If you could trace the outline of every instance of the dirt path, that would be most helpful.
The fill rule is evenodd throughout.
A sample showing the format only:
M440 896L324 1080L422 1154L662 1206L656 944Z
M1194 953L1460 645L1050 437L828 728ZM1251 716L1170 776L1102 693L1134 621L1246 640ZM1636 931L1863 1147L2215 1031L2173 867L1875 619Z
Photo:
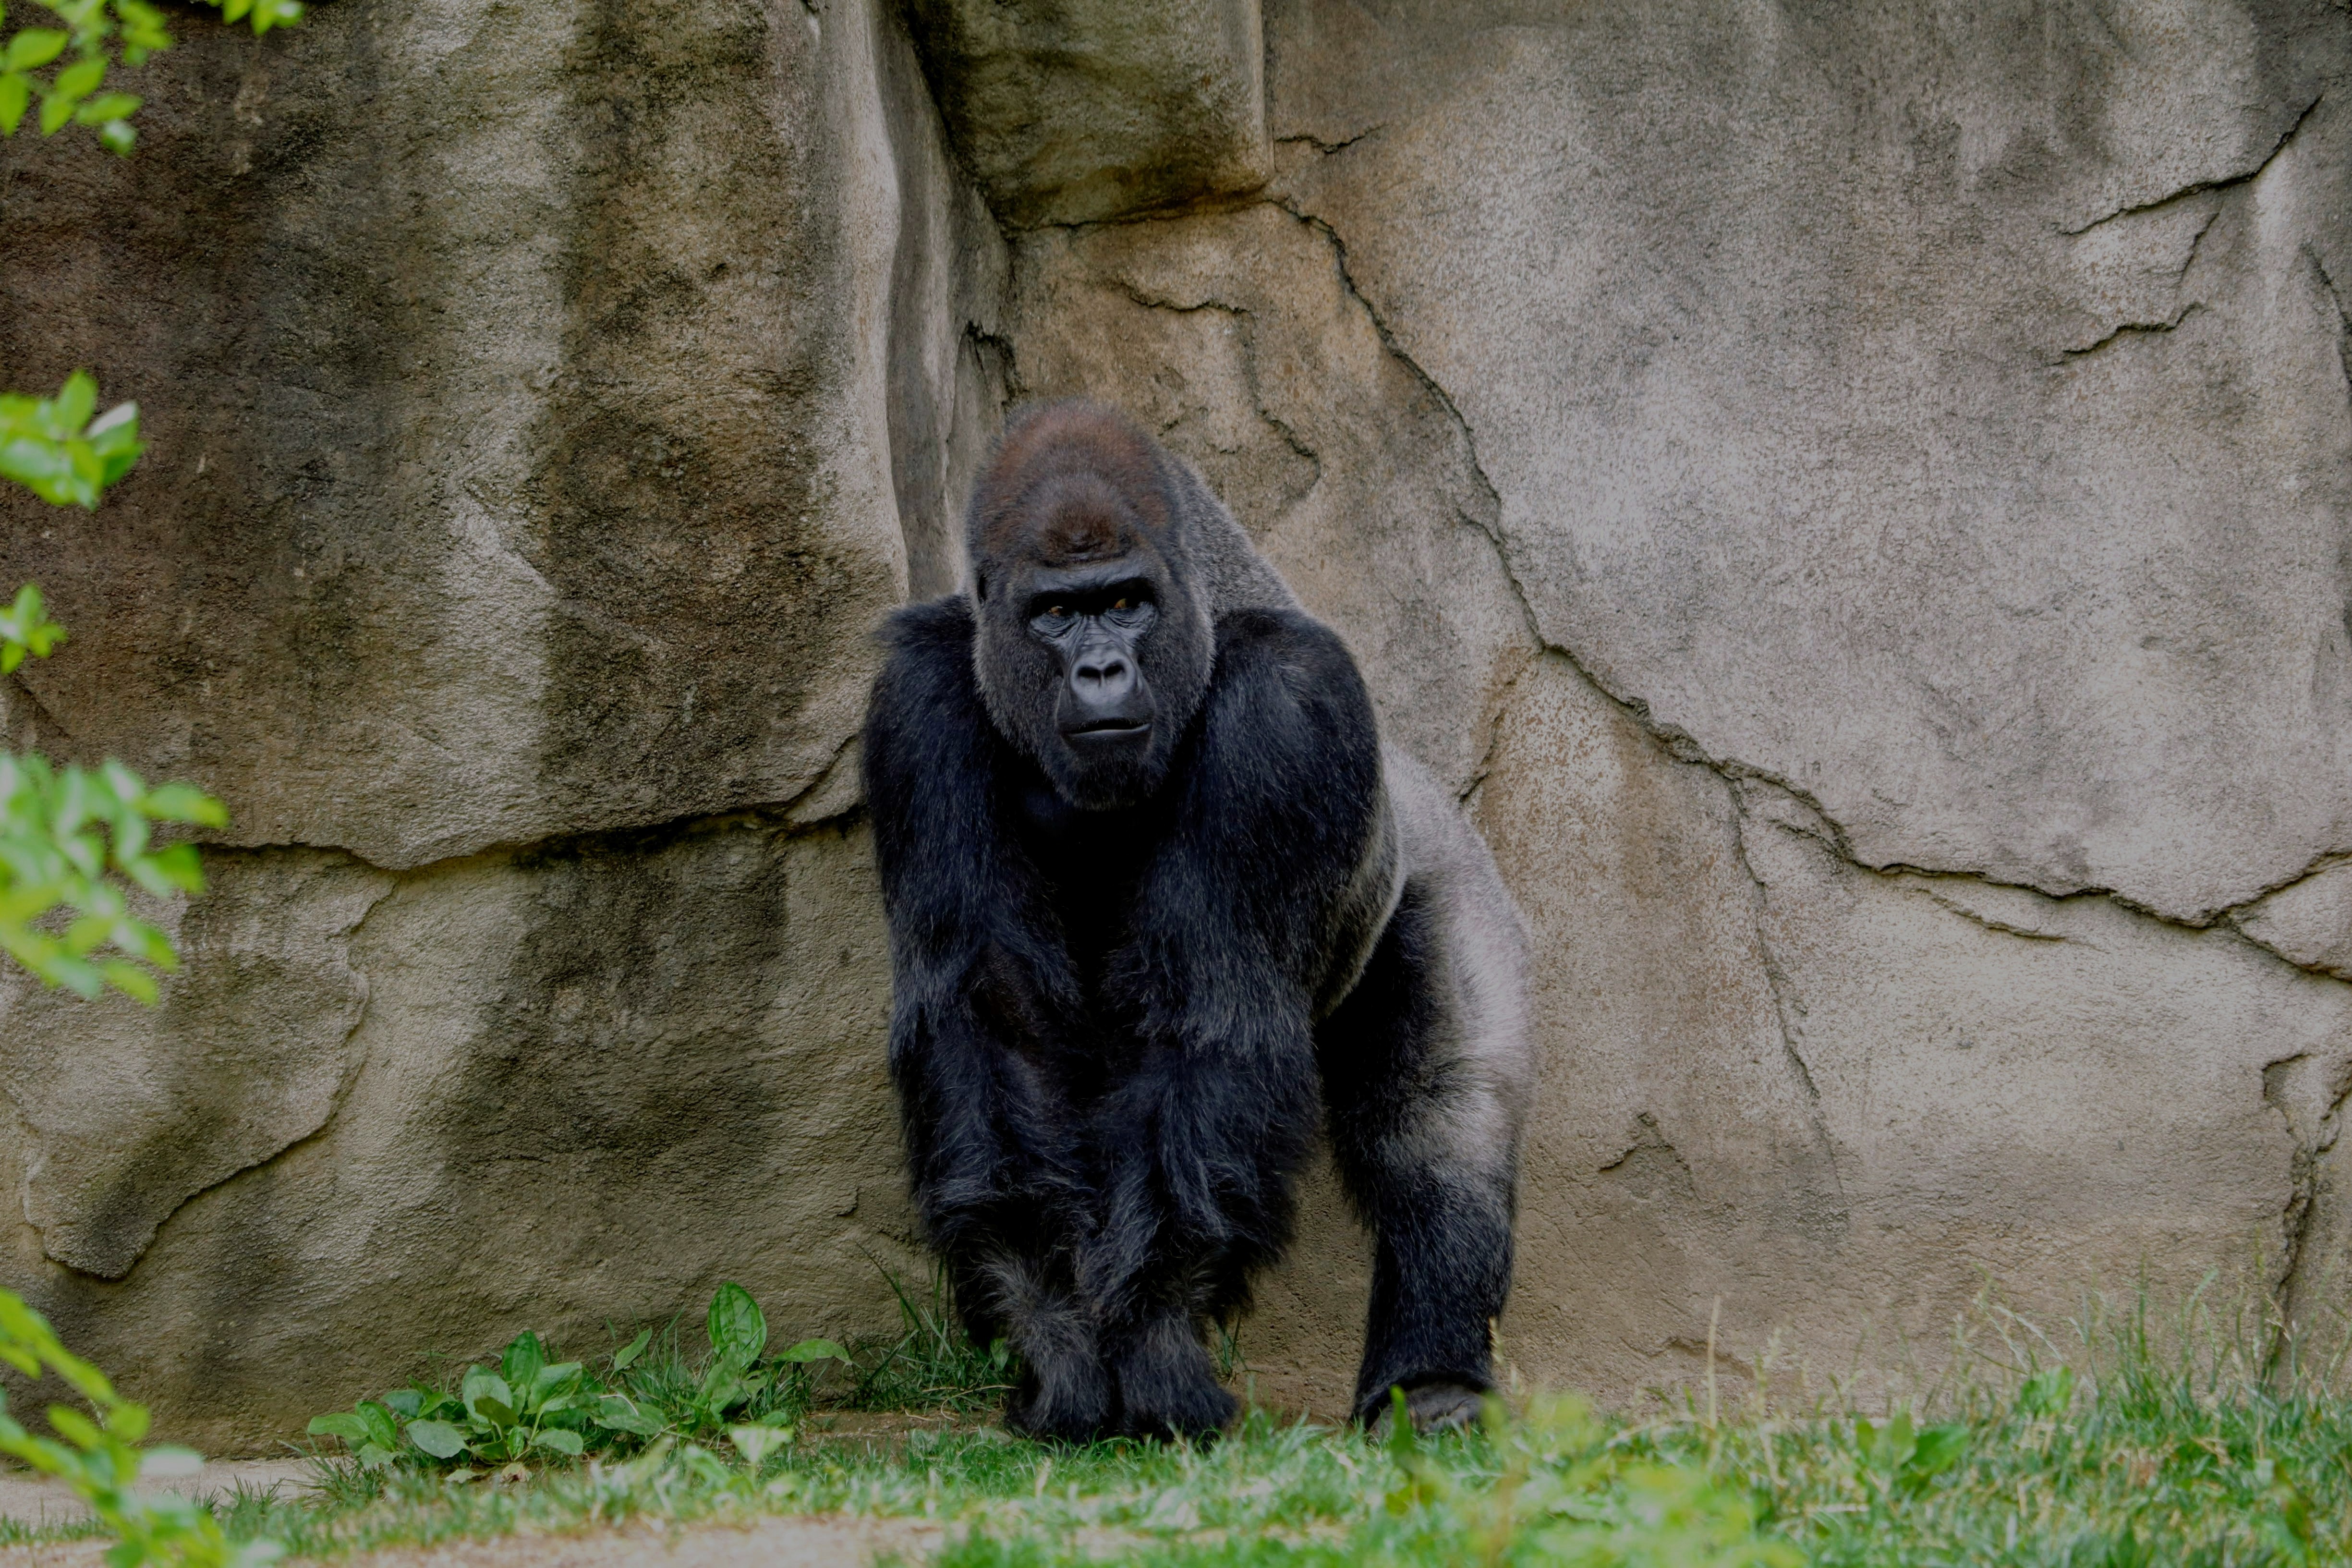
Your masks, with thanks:
M940 1525L922 1521L817 1517L768 1519L742 1527L704 1526L676 1530L641 1525L567 1536L517 1536L424 1548L392 1549L345 1560L354 1568L619 1568L631 1564L656 1564L668 1568L850 1568L892 1550L916 1559L940 1545L945 1534Z
M193 1477L160 1479L152 1483L155 1488L207 1497L225 1497L241 1489L267 1492L275 1487L289 1496L306 1485L310 1468L308 1462L295 1458L211 1461ZM68 1488L31 1472L17 1470L0 1474L0 1517L35 1527L70 1524L89 1518L89 1510Z
M926 1521L811 1517L766 1519L745 1526L705 1525L673 1530L643 1524L564 1535L513 1535L424 1547L401 1547L324 1561L343 1568L625 1568L641 1563L673 1568L853 1568L892 1551L917 1560L942 1543L943 1527ZM79 1541L0 1548L0 1568L93 1568L102 1563L105 1542Z
M769 1518L747 1524L700 1524L680 1527L638 1521L622 1527L556 1535L516 1534L422 1547L398 1547L331 1560L344 1568L613 1568L642 1563L669 1568L751 1568L754 1565L856 1565L892 1551L918 1560L944 1541L943 1527L927 1521L806 1516ZM194 1495L221 1497L241 1489L296 1495L307 1485L311 1467L299 1458L209 1461L196 1476L154 1483ZM928 1415L844 1413L821 1417L816 1432L828 1443L876 1450L893 1448L915 1430L948 1430L970 1419ZM36 1527L70 1524L88 1518L88 1510L69 1489L28 1473L0 1473L0 1517ZM0 1547L0 1568L98 1568L107 1542L79 1541Z

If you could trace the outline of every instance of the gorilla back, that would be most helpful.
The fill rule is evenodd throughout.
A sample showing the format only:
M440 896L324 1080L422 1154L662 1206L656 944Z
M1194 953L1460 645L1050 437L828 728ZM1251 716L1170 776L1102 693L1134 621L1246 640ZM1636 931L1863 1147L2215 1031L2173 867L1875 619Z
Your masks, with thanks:
M1369 696L1344 645L1304 611L1191 468L1108 408L1064 403L1016 414L976 488L967 518L972 590L897 613L866 722L863 761L892 942L895 998L889 1052L917 1203L975 1338L1009 1337L1024 1365L1007 1420L1043 1437L1208 1433L1234 1413L1203 1347L1205 1325L1244 1306L1250 1278L1287 1243L1295 1180L1320 1121L1378 1251L1356 1414L1373 1419L1397 1386L1422 1426L1466 1420L1492 1380L1490 1327L1508 1288L1517 1145L1527 1097L1523 941L1488 851L1425 771L1380 742Z

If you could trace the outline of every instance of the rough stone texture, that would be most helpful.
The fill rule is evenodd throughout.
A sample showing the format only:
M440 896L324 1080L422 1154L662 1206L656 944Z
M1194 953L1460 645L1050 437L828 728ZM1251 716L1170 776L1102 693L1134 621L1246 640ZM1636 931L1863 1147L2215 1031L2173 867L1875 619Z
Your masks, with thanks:
M2338 862L2321 868L2276 892L2233 912L2233 924L2247 936L2293 963L2345 979L2352 979L2352 863Z
M171 1213L185 1199L317 1132L328 1121L359 1062L353 1037L368 1004L369 982L349 961L350 933L391 887L393 879L339 856L295 850L215 855L208 898L169 905L175 944L195 959L153 1009L115 994L91 1005L10 971L0 1031L13 1047L0 1057L0 1083L29 1153L22 1209L52 1259L104 1279L122 1279Z
M1502 1336L1522 1371L1623 1397L1699 1373L1712 1317L1738 1362L1783 1330L1786 1353L1828 1366L1935 1345L1987 1279L2049 1315L2096 1281L2185 1289L2215 1268L2312 1309L2324 1260L2352 1243L2336 1115L2352 1074L2352 1015L2325 958L2352 942L2329 868L2347 847L2347 527L2352 466L2340 279L2352 23L2326 5L1975 8L1967 14L1684 4L1628 9L1278 1L1266 13L1276 175L1258 205L1016 239L1009 332L1018 387L1126 402L1201 464L1314 606L1349 635L1398 734L1466 786L1534 929L1546 1076L1529 1156L1519 1289ZM1338 1394L1362 1280L1361 1249L1328 1204L1244 1337L1267 1384L1310 1402ZM1360 370L1339 344L1379 345L1387 365Z
M2352 1265L2352 14L2322 0L2166 0L1964 6L1276 0L1248 5L913 3L913 26L848 0L563 0L540 6L342 0L257 48L203 30L160 65L136 160L7 143L0 353L21 385L87 363L148 407L154 450L93 521L11 502L0 567L43 580L78 641L10 689L11 736L206 783L236 814L211 901L173 912L191 964L153 1014L11 991L0 1024L0 1185L23 1196L5 1273L197 1441L257 1443L440 1351L478 1352L529 1323L583 1343L739 1277L797 1332L885 1327L881 1263L915 1268L881 1064L887 965L847 745L885 606L958 582L957 509L1006 392L1114 398L1200 465L1306 601L1350 639L1391 731L1464 792L1533 930L1542 1077L1504 1354L1524 1373L1623 1399L1701 1375L1712 1324L1727 1375L1754 1374L1766 1344L1822 1372L1923 1362L1986 1281L2047 1318L2093 1286L2246 1278L2301 1320L2337 1310ZM1295 1252L1241 1333L1260 1395L1328 1412L1346 1398L1364 1305L1366 1248L1320 1171Z
M232 804L235 843L336 846L395 869L503 844L789 799L820 777L855 729L874 660L865 632L907 586L897 479L917 508L939 509L940 436L992 426L995 399L959 405L962 288L984 294L998 241L976 201L955 186L905 40L856 5L816 15L764 0L487 5L458 0L388 6L362 0L260 46L199 34L159 62L140 157L11 143L4 361L35 385L89 363L110 393L142 399L152 450L69 552L37 503L15 500L0 573L39 577L86 652L35 668L26 683L72 746L206 784Z
M960 148L998 216L1016 226L1093 221L1261 185L1269 171L1260 0L905 0L932 82Z
M428 1368L429 1352L476 1353L530 1326L583 1351L605 1345L606 1328L698 1309L719 1279L740 1279L791 1332L862 1333L894 1321L883 1267L919 1277L898 1170L898 1140L876 1042L887 1022L887 959L864 831L750 815L655 834L570 841L443 863L400 878L348 940L350 964L370 983L365 1016L348 1048L358 1068L325 1129L189 1199L119 1284L44 1262L35 1232L20 1231L7 1274L176 1430L220 1449L257 1445L362 1390ZM40 1154L20 1142L7 1150L13 1187ZM120 1107L117 1126L143 1131L144 1107Z
M668 1317L736 1277L789 1327L853 1334L896 1319L879 1266L912 1268L879 1055L887 966L847 752L876 658L869 627L909 590L952 579L946 521L1002 409L991 337L1005 254L982 201L959 176L908 38L882 6L738 0L474 5L343 0L257 45L192 16L152 72L137 158L26 138L7 144L0 348L14 384L51 385L78 363L144 407L150 453L94 519L8 500L0 571L41 581L74 642L9 685L12 738L205 784L232 808L207 900L167 914L188 963L154 1013L12 990L0 1028L5 1188L23 1207L5 1274L183 1435L219 1447L264 1444L438 1351L473 1354L533 1325L590 1348L611 1321Z
M1546 640L1574 649L1602 686L1713 756L1790 783L1820 802L1861 860L1974 873L2055 893L2105 888L2170 918L2203 921L2352 846L2352 738L2344 521L2352 499L2352 427L2333 279L2352 276L2352 194L2344 184L2352 102L2322 96L2347 69L2346 14L2324 3L1849 8L1738 6L1711 0L1565 12L1513 5L1378 6L1303 0L1269 15L1271 126L1295 157L1282 191L1345 239L1350 273L1400 345L1456 403L1499 496L1510 560Z

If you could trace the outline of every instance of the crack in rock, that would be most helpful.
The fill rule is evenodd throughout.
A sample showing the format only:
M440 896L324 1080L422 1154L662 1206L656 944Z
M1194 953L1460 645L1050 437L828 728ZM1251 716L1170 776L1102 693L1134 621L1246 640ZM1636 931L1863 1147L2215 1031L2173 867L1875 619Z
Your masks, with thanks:
M1241 336L1243 378L1249 389L1253 414L1279 436L1291 451L1312 466L1313 477L1294 500L1312 492L1321 482L1326 469L1321 455L1304 440L1293 426L1267 407L1259 374L1255 313L1248 308L1209 297L1190 304L1142 289L1122 276L1110 279L1121 294L1141 308L1175 314L1221 313L1236 321Z
M2311 261L2318 280L2336 308L2339 319L2337 342L2339 362L2344 371L2347 398L2352 398L2352 305L2348 305L2343 292L2338 289L2316 248L2306 245L2305 253Z
M2337 1061L2333 1078L2317 1095L2306 1080L2321 1067L2308 1052L2299 1052L2265 1064L2262 1070L2263 1100L2283 1118L2296 1145L2290 1170L2290 1192L2280 1215L2282 1253L2272 1292L2282 1309L2272 1350L2273 1363L2287 1349L2292 1327L2299 1320L2304 1271L2310 1259L2311 1231L2319 1203L2322 1163L2341 1138L2343 1105L2352 1097L2352 1058ZM2299 1102L2306 1111L2314 1102L2326 1107L2307 1129L2298 1112Z
M1907 881L1901 884L1907 893L1921 897L1989 931L2037 942L2067 942L2080 940L2063 933L2023 927L1989 916L1920 882Z
M2193 931L2208 930L2222 920L2230 909L2217 910L2200 919L2178 918L2132 900L2116 889L2093 885L2050 887L2030 881L2004 879L1966 865L1923 867L1895 859L1875 865L1856 853L1842 825L1813 793L1785 774L1734 758L1712 754L1685 729L1658 718L1643 697L1618 690L1576 650L1545 634L1515 565L1502 522L1501 495L1479 457L1475 431L1450 394L1402 345L1384 315L1359 285L1349 266L1345 239L1327 219L1302 207L1293 195L1278 195L1265 198L1324 236L1333 250L1340 282L1365 309L1385 349L1422 384L1461 432L1473 472L1485 493L1486 516L1472 518L1493 541L1503 573L1538 649L1559 655L1663 745L1675 760L1706 767L1732 784L1747 780L1765 784L1801 803L1821 823L1820 838L1843 860L1881 876L1908 873L1968 879L1989 887L2012 888L2053 898L2095 896L2160 924ZM2112 218L2249 182L2282 152L2322 100L2315 97L2256 170L2189 187L2158 201L2108 216ZM2193 303L2172 325L2199 307Z
M2090 344L2078 348L2061 349L2060 363L2071 362L2098 353L2128 337L2164 335L2172 332L2190 317L2204 309L2202 301L2189 301L2168 319L2156 321L2128 321L2121 323Z
M1379 122L1341 141L1328 142L1304 132L1273 138L1276 145L1307 145L1319 154L1327 157L1344 151L1386 129L1386 122Z
M2240 173L2194 183L2153 199L2116 209L2072 227L2061 226L2060 232L2070 237L2082 235L2113 221L2154 212L2205 194L2232 189L2257 180L2287 148L2326 96L2325 90L2312 99L2297 114L2267 152L2253 166Z

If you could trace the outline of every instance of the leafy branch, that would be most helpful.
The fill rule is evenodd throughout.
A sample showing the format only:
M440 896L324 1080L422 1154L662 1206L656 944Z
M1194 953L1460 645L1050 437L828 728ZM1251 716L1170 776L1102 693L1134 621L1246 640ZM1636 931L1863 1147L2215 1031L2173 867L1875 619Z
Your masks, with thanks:
M165 933L130 913L131 887L160 897L201 891L205 881L194 844L155 845L153 824L226 825L223 804L185 784L150 789L137 774L111 759L92 770L0 752L0 947L44 982L90 998L110 985L151 1004L158 992L152 970L174 971L179 961ZM54 1404L47 1413L52 1436L37 1436L8 1412L0 1389L0 1452L68 1484L119 1542L105 1556L111 1568L245 1568L274 1561L282 1550L267 1539L232 1547L209 1507L185 1496L133 1494L141 1477L189 1472L202 1461L188 1449L136 1447L150 1429L146 1407L121 1397L100 1370L66 1351L46 1319L15 1293L0 1288L0 1363L33 1380L53 1373L82 1396L92 1414ZM136 67L172 42L161 12L146 0L37 0L64 27L20 26L0 45L0 135L14 136L36 100L45 138L74 122L95 129L101 144L119 154L131 151L139 97L104 89L112 66ZM54 505L95 509L106 489L128 473L142 450L134 403L97 413L97 383L77 371L53 398L0 394L0 475ZM26 584L0 616L0 676L52 653L66 631L48 617L38 587ZM300 0L205 0L260 35L302 16Z
M163 13L147 0L34 0L66 26L20 27L0 49L0 135L13 136L37 98L40 133L48 137L70 123L93 128L104 147L126 155L135 144L136 132L128 121L144 101L135 94L102 90L109 70L116 65L134 68L172 44ZM220 8L228 23L247 19L256 35L299 21L304 13L300 0L204 0ZM5 7L0 5L0 24L5 24Z
M135 1496L131 1489L142 1479L193 1472L202 1460L188 1449L161 1445L142 1451L136 1446L147 1434L150 1415L142 1405L122 1399L99 1368L66 1351L45 1317L9 1292L0 1289L0 1361L31 1379L53 1373L86 1401L96 1417L64 1405L50 1405L46 1415L55 1436L36 1436L7 1412L0 1397L0 1452L65 1482L82 1497L120 1543L107 1554L110 1564L171 1563L184 1568L254 1568L280 1555L275 1542L264 1541L231 1547L211 1510L193 1499L168 1493Z
M144 448L138 437L139 414L136 403L126 402L94 416L98 385L86 373L75 372L54 398L37 398L17 394L0 394L0 477L16 481L52 504L95 509L105 489L125 476Z

